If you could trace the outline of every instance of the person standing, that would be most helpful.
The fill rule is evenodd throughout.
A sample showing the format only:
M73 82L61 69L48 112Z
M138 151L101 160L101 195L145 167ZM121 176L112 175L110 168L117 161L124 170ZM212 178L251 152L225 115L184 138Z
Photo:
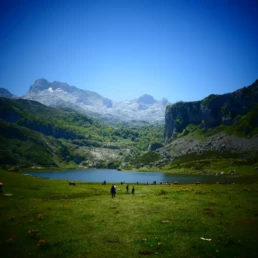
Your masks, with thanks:
M134 194L135 190L134 186L132 186L132 194Z
M127 183L126 188L126 193L129 193L129 185Z
M114 185L114 196L115 198L117 188L115 184Z
M111 195L113 199L115 196L115 190L114 183L111 188Z

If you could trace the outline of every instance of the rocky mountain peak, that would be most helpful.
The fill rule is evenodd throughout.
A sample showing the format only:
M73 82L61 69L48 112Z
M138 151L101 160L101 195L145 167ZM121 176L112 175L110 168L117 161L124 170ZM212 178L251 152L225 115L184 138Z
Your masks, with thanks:
M8 90L4 88L0 88L0 97L12 98L16 96L14 95L8 91Z
M36 93L41 91L46 90L52 86L49 85L51 85L46 79L42 78L41 79L37 79L34 83L34 84L30 86L30 88L29 92L31 92Z
M31 85L29 92L30 93L38 93L42 91L48 90L49 92L58 91L62 91L72 93L79 90L77 88L66 83L58 82L60 81L55 81L51 83L46 80L47 79L42 78L37 80L36 80L33 85Z
M142 96L138 98L138 103L144 104L148 104L151 105L155 103L156 103L156 101L151 95L145 94L143 95Z
M161 103L165 106L169 104L169 102L166 98L162 98Z
M73 86L68 85L70 84L60 82L58 81L54 81L51 85L52 89L55 90L61 89L62 90L66 92L67 92L71 93L77 91L75 90L80 90Z

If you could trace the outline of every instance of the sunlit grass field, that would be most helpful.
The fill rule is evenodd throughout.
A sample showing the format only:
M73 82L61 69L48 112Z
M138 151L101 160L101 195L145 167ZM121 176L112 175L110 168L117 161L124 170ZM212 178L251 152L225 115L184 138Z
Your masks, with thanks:
M258 178L247 184L240 183L225 185L220 184L204 185L135 185L135 194L126 193L125 185L117 184L117 194L113 200L110 193L111 181L106 185L80 182L76 182L76 186L69 185L67 181L44 179L22 175L17 173L0 170L0 180L3 184L3 191L0 195L0 256L5 258L10 257L89 257L93 258L108 257L183 257L258 257L257 245L258 241Z

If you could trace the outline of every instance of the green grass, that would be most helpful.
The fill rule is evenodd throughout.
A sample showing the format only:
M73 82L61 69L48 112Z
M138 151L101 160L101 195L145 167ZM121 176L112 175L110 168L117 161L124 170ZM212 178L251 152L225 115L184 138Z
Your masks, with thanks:
M177 157L173 160L165 165L161 167L161 170L169 173L182 174L189 174L189 172L192 174L199 174L203 171L206 171L206 174L214 175L222 171L227 175L231 170L236 171L235 176L258 176L258 171L257 169L258 165L257 152L251 153L240 154L236 153L211 151L208 151L201 154L192 153L183 155L179 157Z
M134 195L126 193L125 185L117 185L118 191L115 199L111 199L110 190L111 184L104 186L100 184L76 182L76 186L69 186L67 181L51 180L25 176L17 173L0 170L0 180L4 185L3 193L0 193L0 251L1 257L136 257L141 257L145 253L150 253L150 257L156 256L163 257L257 257L258 225L258 179L250 184L210 185L135 185L136 190ZM11 197L3 196L7 193L12 193ZM210 241L200 239L201 237L212 240Z
M154 162L160 160L160 154L154 151L149 151L147 152L142 155L137 157L133 160L132 159L132 164L136 165L139 164L146 165L152 162Z

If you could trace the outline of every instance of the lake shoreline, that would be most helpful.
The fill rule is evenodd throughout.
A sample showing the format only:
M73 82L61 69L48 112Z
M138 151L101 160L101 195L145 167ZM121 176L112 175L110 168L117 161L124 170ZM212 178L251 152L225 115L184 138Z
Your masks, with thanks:
M34 176L45 179L53 179L70 181L81 182L95 183L112 182L118 184L125 184L154 185L165 184L169 185L178 184L216 184L214 183L223 184L228 184L242 182L246 183L250 182L257 181L258 177L250 177L235 175L216 175L218 176L203 174L204 175L180 174L174 174L162 172L152 172L124 171L120 171L113 169L68 169L64 170L44 171L25 171L20 174L22 174Z

